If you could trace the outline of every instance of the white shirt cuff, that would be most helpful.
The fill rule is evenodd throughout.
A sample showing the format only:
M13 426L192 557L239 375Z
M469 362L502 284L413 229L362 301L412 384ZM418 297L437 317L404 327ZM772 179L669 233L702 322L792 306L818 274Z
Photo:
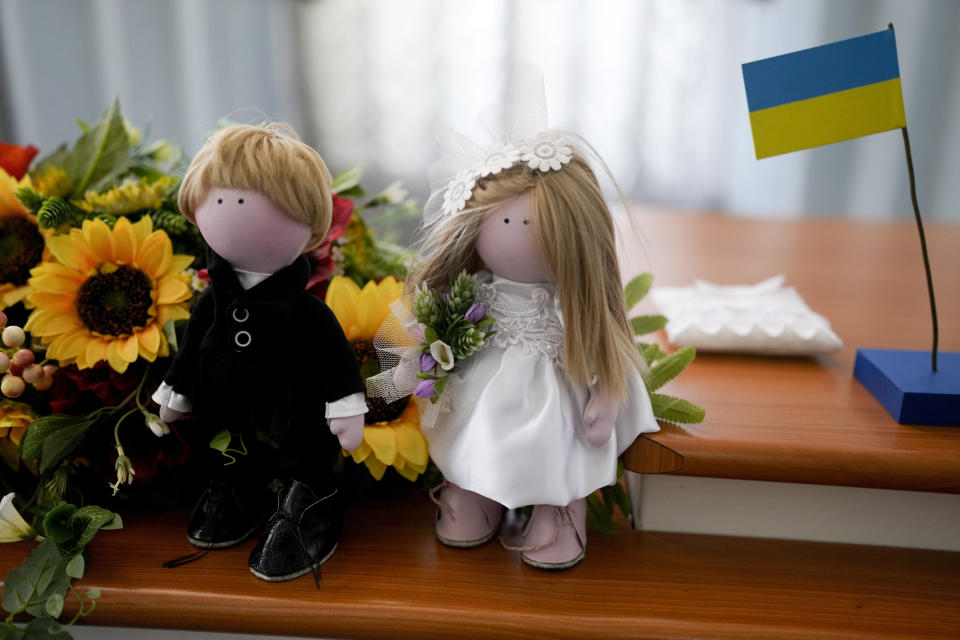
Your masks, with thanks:
M366 413L368 410L365 400L365 396L363 392L358 392L342 398L333 402L326 403L325 419L348 417L360 414Z
M174 391L173 387L162 381L160 386L152 396L153 401L157 402L160 406L164 406L176 411L187 413L192 411L192 404L188 397Z

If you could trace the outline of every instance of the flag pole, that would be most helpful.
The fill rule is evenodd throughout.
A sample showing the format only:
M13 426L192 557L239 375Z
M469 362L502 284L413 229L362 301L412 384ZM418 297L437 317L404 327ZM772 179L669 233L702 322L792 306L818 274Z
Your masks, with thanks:
M916 223L918 228L929 296L933 324L932 363L932 371L937 372L938 330L938 324L934 291L925 235L918 204L915 177L908 131L906 125L901 129L904 143L909 179L911 196Z
M925 235L918 204L914 169L908 131L906 125L901 129L904 143L909 179L911 198L916 222L919 234L932 316L933 338L931 356L932 371L937 372L938 336L938 323L933 283ZM891 31L894 27L892 22L887 24Z

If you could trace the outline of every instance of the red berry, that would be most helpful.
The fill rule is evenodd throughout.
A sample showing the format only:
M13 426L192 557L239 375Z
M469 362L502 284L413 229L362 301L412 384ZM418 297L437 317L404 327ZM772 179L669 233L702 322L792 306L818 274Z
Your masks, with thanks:
M10 375L15 376L20 376L23 370L23 367L14 363L11 363L8 370Z
M8 319L6 314L4 312L0 311L0 328L5 327L7 323Z
M6 372L10 365L10 359L8 355L4 352L0 351L0 372Z
M43 378L43 368L38 364L31 364L25 367L23 371L22 376L25 382L30 384L34 384L38 381Z
M49 377L52 379L53 374L58 370L58 366L51 364L47 364L43 366L44 377Z
M22 367L26 367L33 364L35 360L34 353L28 349L20 349L14 353L12 360L14 364Z
M40 378L37 382L33 383L33 385L36 390L43 391L47 390L51 388L53 384L53 380L52 376L45 376Z

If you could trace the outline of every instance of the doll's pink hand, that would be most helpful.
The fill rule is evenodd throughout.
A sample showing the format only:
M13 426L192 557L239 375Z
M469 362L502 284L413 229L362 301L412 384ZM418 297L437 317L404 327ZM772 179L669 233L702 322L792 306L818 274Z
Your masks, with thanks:
M160 417L164 422L169 423L174 422L186 415L186 412L177 411L167 406L161 406L159 412Z
M590 396L584 411L584 420L586 428L586 439L588 444L593 447L599 447L603 445L610 439L619 410L619 404L614 397L602 391L591 389Z
M329 419L329 426L331 433L337 437L344 450L351 451L359 447L362 443L364 426L364 414L361 413L353 416L333 418Z

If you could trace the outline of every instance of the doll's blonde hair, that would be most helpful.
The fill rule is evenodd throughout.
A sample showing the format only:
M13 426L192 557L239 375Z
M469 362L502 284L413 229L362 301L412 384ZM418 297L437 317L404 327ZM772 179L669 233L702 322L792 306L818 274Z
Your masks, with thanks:
M206 141L191 162L181 184L178 200L179 209L187 219L195 223L195 211L203 202L210 188L229 188L251 190L262 193L296 220L310 226L312 234L306 248L313 248L321 242L329 230L332 214L331 176L321 156L309 146L300 141L294 130L282 122L260 125L232 125L219 130Z
M611 213L605 202L595 174L583 158L575 153L571 162L558 171L540 172L521 165L480 180L462 214L442 220L426 237L419 253L419 261L407 283L411 289L421 283L444 289L462 269L472 273L484 267L476 249L477 239L488 213L514 197L529 191L533 230L539 249L553 276L563 316L564 332L564 367L567 378L578 384L589 387L595 374L598 386L622 399L626 396L628 376L635 370L646 371L637 350L627 316L616 248L616 233Z

